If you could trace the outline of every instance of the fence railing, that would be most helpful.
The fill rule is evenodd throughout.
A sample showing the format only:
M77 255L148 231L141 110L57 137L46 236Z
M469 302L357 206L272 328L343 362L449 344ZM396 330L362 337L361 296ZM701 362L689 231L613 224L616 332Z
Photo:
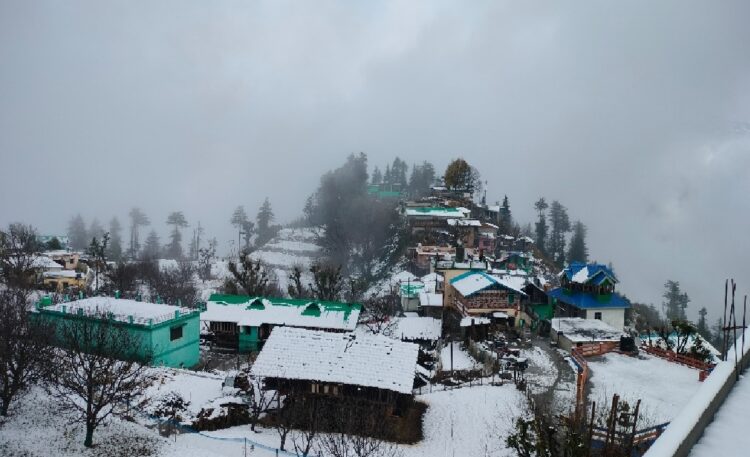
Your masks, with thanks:
M714 365L704 362L694 358L657 347L645 345L640 348L646 352L653 355L667 360L676 363L700 370L703 372L710 372Z

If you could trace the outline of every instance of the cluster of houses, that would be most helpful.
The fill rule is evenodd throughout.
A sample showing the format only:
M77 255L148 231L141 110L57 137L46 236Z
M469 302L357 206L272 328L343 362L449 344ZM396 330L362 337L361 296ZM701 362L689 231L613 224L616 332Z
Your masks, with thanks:
M86 257L78 252L63 250L53 250L35 254L31 260L31 269L34 275L34 281L44 289L61 293L68 291L76 292L85 288L88 280L88 273L89 269L86 263Z
M622 335L623 313L628 304L613 290L617 280L609 268L595 264L571 264L561 274L561 287L550 289L524 275L510 275L494 269L486 261L481 268L467 262L455 261L421 277L404 272L393 277L404 304L402 315L377 335L363 330L357 324L365 324L362 304L313 300L214 294L198 309L112 297L92 297L58 303L44 297L32 312L52 324L103 319L126 330L136 342L136 354L145 361L157 365L189 368L199 364L201 339L215 346L241 353L258 354L251 371L280 389L303 391L311 395L342 396L364 396L398 411L410 397L414 387L420 385L420 348L432 348L438 340L454 330L476 341L486 338L493 326L529 326L531 322L546 321L553 331L551 338L566 349L593 341L612 341Z

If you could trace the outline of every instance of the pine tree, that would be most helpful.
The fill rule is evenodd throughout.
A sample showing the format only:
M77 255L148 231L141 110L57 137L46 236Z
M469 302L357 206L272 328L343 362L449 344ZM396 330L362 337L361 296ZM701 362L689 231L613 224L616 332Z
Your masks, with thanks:
M539 250L544 253L547 253L546 248L547 230L548 232L545 211L548 207L546 200L542 197L534 204L535 208L539 213L539 219L536 225L536 238L535 242Z
M161 256L161 250L159 236L155 230L151 230L148 235L145 241L143 249L141 253L141 259L144 260L149 261L157 259Z
M696 326L698 333L706 340L710 342L712 339L712 334L708 326L707 321L707 311L706 307L702 307L699 311L699 318L698 322Z
M88 247L89 241L86 226L83 218L79 213L70 220L68 227L69 247L74 250L84 250Z
M170 214L167 219L166 224L173 227L170 235L171 241L166 247L166 256L171 259L180 260L183 258L183 252L181 243L182 239L182 234L181 229L188 227L187 221L184 215L181 211L177 211Z
M505 195L502 204L499 209L499 234L510 234L513 228L513 224L511 212L509 202L507 195Z
M229 222L238 230L238 252L244 248L240 248L240 239L244 236L245 242L244 249L245 251L249 250L250 231L247 230L249 221L248 217L245 211L244 206L240 205L235 210Z
M255 244L259 246L266 243L273 235L271 227L271 223L274 221L275 217L270 203L268 197L266 197L257 214L256 219L256 224L258 237Z
M383 184L386 185L392 185L393 183L392 173L391 172L390 165L387 164L383 176Z
M582 222L578 221L573 226L573 233L567 255L567 263L576 262L588 262L588 249L586 243L586 236L587 228Z
M140 250L139 235L139 227L150 225L150 220L139 208L135 207L129 212L130 222L130 240L128 254L130 258L135 258Z
M551 231L547 247L549 256L556 262L558 266L562 266L565 261L565 247L566 241L565 237L566 233L570 231L571 227L567 209L555 199L550 206L550 217Z
M371 184L374 185L379 185L382 183L383 177L382 173L378 167L376 166L373 171L371 179Z
M679 281L669 280L664 284L665 290L663 296L665 300L662 304L663 309L666 316L669 321L686 321L686 313L685 311L690 301L690 300L687 294L681 291Z
M88 230L87 235L87 239L89 244L93 238L102 239L105 231L100 223L98 219L94 218L91 223Z
M122 228L117 217L113 217L109 224L110 242L108 248L107 257L112 260L118 262L122 260L122 235L121 237Z

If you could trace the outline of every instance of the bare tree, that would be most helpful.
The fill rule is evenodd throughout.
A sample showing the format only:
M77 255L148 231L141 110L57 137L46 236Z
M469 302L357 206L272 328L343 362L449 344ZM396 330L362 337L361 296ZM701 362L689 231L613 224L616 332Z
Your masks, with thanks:
M294 265L291 273L289 279L289 284L287 290L288 293L291 298L305 298L308 294L307 288L303 284L302 279L302 275L303 267L299 265Z
M310 286L312 296L316 299L330 301L335 301L339 300L344 284L343 277L341 272L342 268L340 265L336 266L328 264L317 263L311 266L310 270L313 275L313 282Z
M194 280L195 268L191 262L187 261L180 261L176 268L168 268L160 269L157 262L153 262L151 268L147 281L153 295L157 296L164 302L172 305L193 306L198 302L198 292Z
M208 247L198 249L198 274L201 280L205 281L211 279L211 266L216 257L216 250L218 243L215 237L208 241Z
M246 392L246 396L249 406L251 430L256 432L256 427L261 416L268 411L271 404L275 398L275 394L271 394L265 387L263 380L259 378L253 378L247 377L248 385Z
M24 393L30 386L41 378L50 356L50 348L48 344L48 337L50 333L44 324L35 319L31 319L28 312L29 292L23 289L11 288L0 289L0 354L0 415L7 416L11 402Z
M271 273L268 267L260 260L255 260L245 253L240 258L240 263L238 264L232 261L228 262L228 268L232 276L227 282L226 287L228 292L233 293L243 292L248 295L253 296L264 296L274 289Z
M386 333L394 327L396 322L393 318L398 308L398 295L393 292L388 294L375 296L367 299L363 305L363 316L362 321L369 330L375 334Z
M33 227L21 224L15 223L9 225L6 231L0 230L0 281L10 287L25 289L31 289L34 285L35 279L34 275L36 258L35 254L40 248L37 238L37 233Z
M73 416L76 421L84 423L86 430L84 445L90 448L93 444L93 435L97 427L110 416L121 414L132 398L148 386L151 380L147 373L147 367L142 363L148 356L139 339L122 326L105 315L73 319L59 323L56 334L59 339L58 343L63 348L56 355L56 365L50 374L49 390Z
M319 454L335 457L396 457L403 454L396 444L385 441L380 438L384 435L386 426L382 416L382 412L373 407L369 408L363 405L354 406L350 404L342 406L332 420L338 432L321 435L318 442ZM340 432L345 429L348 433Z
M320 427L320 415L318 399L313 396L304 399L304 407L301 412L305 417L299 418L304 421L305 427L301 430L295 430L292 434L292 441L295 453L300 456L307 457L311 453L316 442Z

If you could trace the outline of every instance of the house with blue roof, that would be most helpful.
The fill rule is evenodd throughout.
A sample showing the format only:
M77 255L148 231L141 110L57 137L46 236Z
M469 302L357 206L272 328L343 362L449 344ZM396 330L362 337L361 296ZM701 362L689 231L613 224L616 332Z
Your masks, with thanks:
M625 310L630 307L630 303L624 298L615 292L615 285L619 282L614 273L609 267L601 264L591 263L573 262L566 267L560 275L561 286L548 292L555 305L555 317L578 317L586 319L599 319L617 329L623 329Z

